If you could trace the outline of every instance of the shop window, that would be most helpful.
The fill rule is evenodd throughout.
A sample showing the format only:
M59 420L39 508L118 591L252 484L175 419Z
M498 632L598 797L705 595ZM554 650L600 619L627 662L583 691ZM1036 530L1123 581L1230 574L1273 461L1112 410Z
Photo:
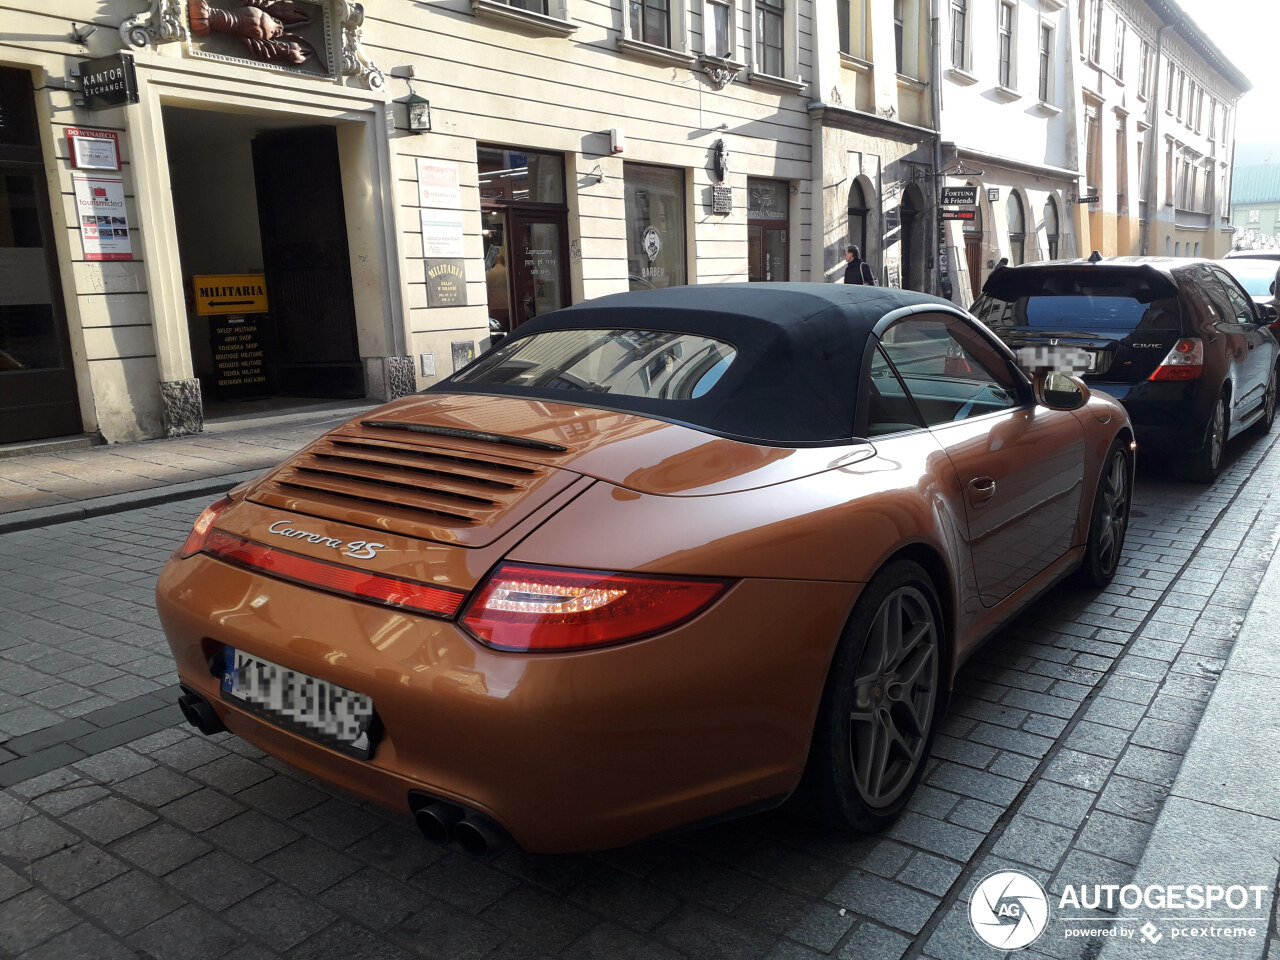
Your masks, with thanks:
M681 169L631 163L624 165L624 188L629 282L632 289L679 286L687 283L685 203L685 171Z
M748 178L748 280L783 282L789 279L789 205L790 185L788 181Z
M1017 191L1011 191L1008 198L1007 213L1010 249L1010 264L1019 265L1025 263L1025 213L1022 201Z

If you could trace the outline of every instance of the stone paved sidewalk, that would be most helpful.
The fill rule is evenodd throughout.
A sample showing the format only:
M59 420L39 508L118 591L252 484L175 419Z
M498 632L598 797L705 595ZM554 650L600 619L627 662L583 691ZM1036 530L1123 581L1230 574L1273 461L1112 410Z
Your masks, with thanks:
M1125 883L1134 870L1275 546L1280 522L1278 435L1231 445L1227 474L1210 489L1179 484L1152 470L1140 475L1124 569L1106 592L1061 585L995 638L963 671L923 786L905 814L883 836L852 838L814 827L787 810L589 856L539 857L512 851L480 857L422 842L405 815L377 810L300 774L229 735L206 739L178 724L171 705L173 678L149 598L156 572L208 497L0 535L0 752L0 871L0 955L39 958L437 958L451 960L668 958L901 960L989 960L1000 955L975 939L964 912L975 882L999 866L1014 866L1057 890L1064 883ZM1024 956L1096 958L1098 939L1068 940L1052 929Z
M163 492L170 487L270 467L333 426L360 411L377 405L377 401L310 404L281 414L206 424L204 433L185 437L96 446L0 459L0 515L42 508L50 508L99 498L149 491Z

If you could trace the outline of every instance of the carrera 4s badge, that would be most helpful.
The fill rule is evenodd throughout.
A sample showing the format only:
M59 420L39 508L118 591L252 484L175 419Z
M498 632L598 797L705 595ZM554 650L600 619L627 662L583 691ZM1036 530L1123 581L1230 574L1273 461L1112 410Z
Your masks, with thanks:
M277 521L268 528L268 532L278 536L300 540L338 550L345 556L352 559L370 559L376 556L378 550L387 548L385 544L381 543L359 540L349 542L292 527L288 521Z

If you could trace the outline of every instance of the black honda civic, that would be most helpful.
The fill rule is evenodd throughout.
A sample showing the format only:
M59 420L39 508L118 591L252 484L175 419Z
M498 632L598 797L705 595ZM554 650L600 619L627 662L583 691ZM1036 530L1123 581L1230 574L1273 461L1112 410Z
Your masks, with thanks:
M1094 388L1114 396L1127 408L1141 447L1170 455L1177 474L1190 481L1211 482L1219 472L1225 442L1250 428L1268 432L1276 416L1277 360L1280 349L1268 321L1237 281L1218 265L1199 259L1126 257L1102 258L1096 253L1088 259L1035 263L995 269L970 310L1013 349L1027 365L1048 365L1072 369Z

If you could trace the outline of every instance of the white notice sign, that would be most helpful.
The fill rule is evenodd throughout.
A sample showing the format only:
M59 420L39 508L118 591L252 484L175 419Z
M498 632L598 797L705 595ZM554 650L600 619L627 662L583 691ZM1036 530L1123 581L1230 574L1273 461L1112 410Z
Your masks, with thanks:
M423 243L423 257L428 258L460 258L465 257L463 246L463 213L457 210L438 210L424 209L420 211Z
M420 205L426 207L440 207L456 209L461 205L459 170L458 164L453 161L442 161L417 158L417 169Z
M76 207L86 261L119 260L132 260L123 183L120 178L85 174L72 173L76 203Z

